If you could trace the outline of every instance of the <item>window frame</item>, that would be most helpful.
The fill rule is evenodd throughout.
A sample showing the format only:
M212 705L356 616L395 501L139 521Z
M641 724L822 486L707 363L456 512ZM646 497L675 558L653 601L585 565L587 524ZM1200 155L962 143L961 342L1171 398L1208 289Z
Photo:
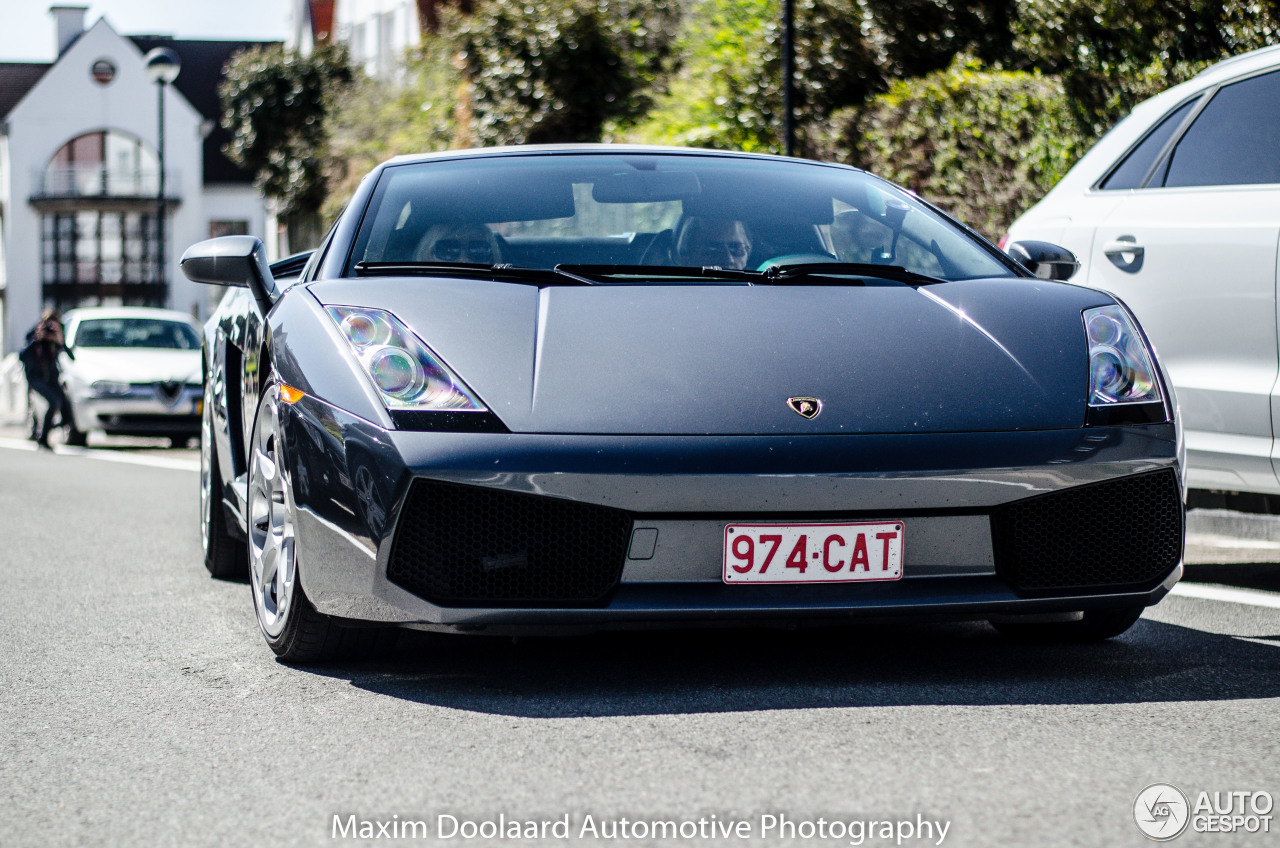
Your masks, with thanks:
M1221 86L1219 85L1198 92L1189 97L1183 99L1152 122L1146 131L1124 151L1091 187L1091 191L1108 192L1138 191L1148 188L1152 179L1159 171L1182 136L1198 116ZM1105 188L1104 185L1151 136L1172 116L1189 103L1195 104L1174 130L1170 137L1160 149L1137 186L1122 188Z
M1090 188L1091 192L1118 192L1165 188L1162 177L1160 185L1151 184L1155 177L1163 171L1166 175L1171 156L1186 134L1201 114L1223 88L1261 76L1280 72L1280 66L1273 65L1214 84L1180 101L1155 121L1141 137L1128 147ZM1124 189L1107 189L1101 187L1126 160L1165 120L1187 104L1199 100L1179 124L1156 156L1140 184L1136 187ZM1226 186L1263 185L1275 185L1275 183L1230 183L1212 186L1175 186L1167 188L1180 189L1191 188L1202 189Z

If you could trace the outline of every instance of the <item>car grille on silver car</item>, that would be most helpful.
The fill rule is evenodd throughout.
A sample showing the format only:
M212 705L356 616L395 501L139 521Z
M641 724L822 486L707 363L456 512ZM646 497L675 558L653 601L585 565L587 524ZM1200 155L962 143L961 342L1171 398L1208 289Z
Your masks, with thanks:
M589 606L601 603L621 579L632 523L631 515L621 510L550 497L421 479L413 481L396 532L388 569L389 580L439 606L544 607Z
M1184 515L1175 471L1167 469L1076 487L1007 504L992 513L996 573L1019 592L1032 593L1064 589L1152 588L1172 571L1182 556Z

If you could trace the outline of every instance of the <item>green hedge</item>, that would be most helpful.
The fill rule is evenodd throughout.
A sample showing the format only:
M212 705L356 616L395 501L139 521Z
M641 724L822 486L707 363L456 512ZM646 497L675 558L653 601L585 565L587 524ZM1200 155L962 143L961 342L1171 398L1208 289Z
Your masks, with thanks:
M779 0L687 0L667 65L669 72L656 80L653 106L640 116L606 126L606 138L616 141L681 145L762 152L782 151L781 32ZM858 0L795 0L794 91L799 151L804 155L814 152L808 141L814 127L825 124L834 110L863 102L868 95L884 88L872 41L865 36L863 11Z
M1083 153L1088 143L1081 137L1059 79L1034 73L984 70L975 60L958 59L948 68L923 77L893 82L887 92L870 100L866 106L836 116L833 155L907 187L993 239L1000 237L1013 219L1043 195Z

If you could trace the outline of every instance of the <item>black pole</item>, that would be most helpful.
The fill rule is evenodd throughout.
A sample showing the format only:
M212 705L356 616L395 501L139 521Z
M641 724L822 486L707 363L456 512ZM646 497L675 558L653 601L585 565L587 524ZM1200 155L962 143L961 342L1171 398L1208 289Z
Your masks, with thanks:
M160 306L167 300L167 287L165 271L165 220L166 216L165 177L165 121L164 97L166 84L161 79L157 82L158 96L158 111L159 117L158 132L159 177L158 184L157 207L158 214L157 221L158 251L158 281L160 285Z
M794 156L793 79L794 75L794 27L793 0L783 0L784 21L782 51L783 95L783 143L785 156Z

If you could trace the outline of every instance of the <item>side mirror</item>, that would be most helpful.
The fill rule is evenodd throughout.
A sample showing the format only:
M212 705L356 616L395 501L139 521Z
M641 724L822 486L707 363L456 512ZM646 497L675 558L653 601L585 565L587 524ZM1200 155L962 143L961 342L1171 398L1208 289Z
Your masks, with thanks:
M265 247L258 238L250 236L225 236L200 242L188 248L180 261L180 267L186 277L194 282L209 284L249 288L264 316L281 294L266 260Z
M1037 241L1019 241L1009 245L1006 252L1038 278L1048 280L1065 281L1071 278L1080 268L1080 264L1074 254L1062 247L1047 242Z

